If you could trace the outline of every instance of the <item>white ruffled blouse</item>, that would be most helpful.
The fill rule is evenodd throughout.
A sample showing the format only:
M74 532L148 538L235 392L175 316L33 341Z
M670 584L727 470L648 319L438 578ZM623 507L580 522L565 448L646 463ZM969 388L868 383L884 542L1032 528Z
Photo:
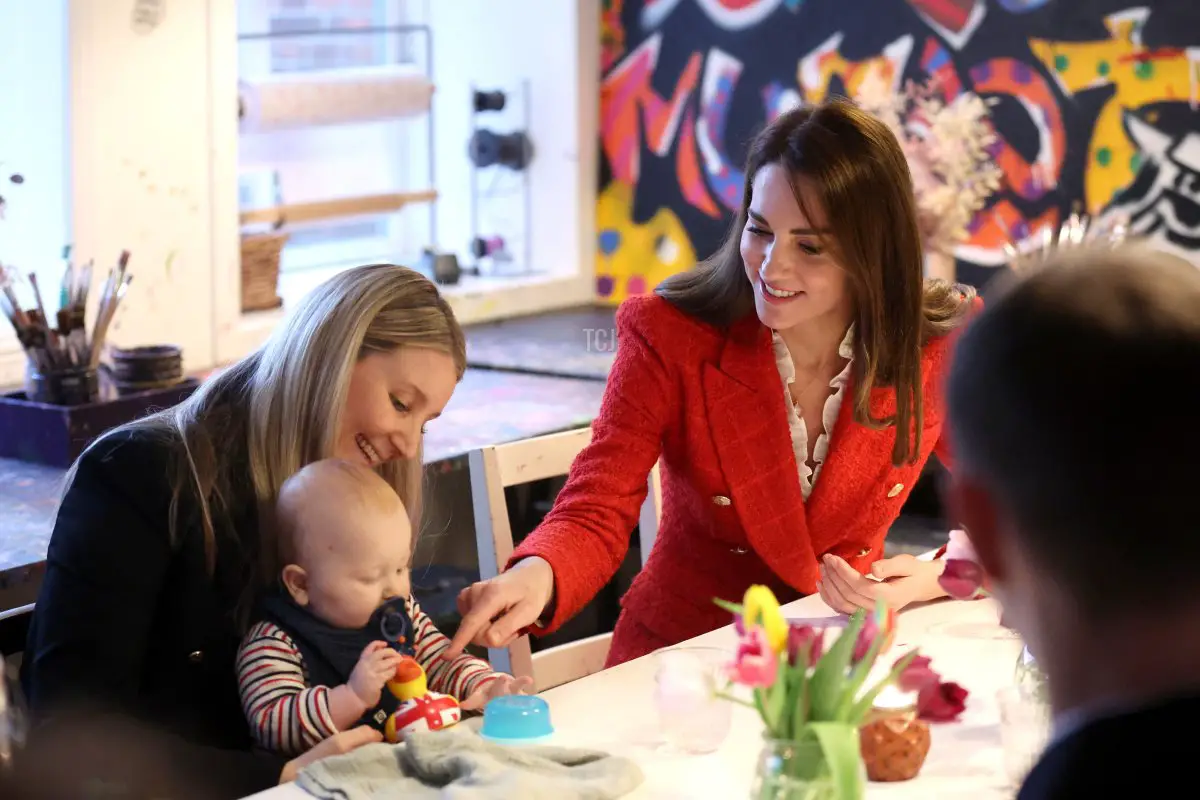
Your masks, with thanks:
M853 356L854 328L852 323L839 346L839 356L847 361L845 367L830 381L829 386L833 391L826 400L822 412L822 430L813 448L813 460L815 468L808 466L809 433L799 408L793 403L790 388L795 380L795 370L788 348L777 332L772 332L774 354L781 379L789 428L796 460L803 497L807 500L828 453L830 436L838 417L850 376Z

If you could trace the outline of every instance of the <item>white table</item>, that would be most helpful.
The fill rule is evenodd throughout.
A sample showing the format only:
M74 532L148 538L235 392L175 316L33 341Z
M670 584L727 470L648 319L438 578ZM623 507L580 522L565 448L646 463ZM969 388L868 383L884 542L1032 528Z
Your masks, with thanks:
M912 781L892 784L868 783L868 797L931 800L946 798L981 800L1014 796L1004 781L996 691L1011 682L1021 642L999 625L996 606L989 599L966 602L944 601L901 611L895 646L902 653L915 646L933 659L933 669L970 690L965 711L959 722L932 725L932 747L920 774ZM704 800L717 797L733 800L748 796L762 740L762 724L752 710L735 705L731 733L717 752L701 756L671 755L658 745L656 713L652 697L656 660L650 655L546 692L556 730L555 744L601 749L630 757L640 763L647 780L629 800ZM815 595L785 606L788 618L836 618L827 606ZM696 638L685 644L733 649L736 634L730 626ZM309 796L292 784L255 795L255 800L309 800Z

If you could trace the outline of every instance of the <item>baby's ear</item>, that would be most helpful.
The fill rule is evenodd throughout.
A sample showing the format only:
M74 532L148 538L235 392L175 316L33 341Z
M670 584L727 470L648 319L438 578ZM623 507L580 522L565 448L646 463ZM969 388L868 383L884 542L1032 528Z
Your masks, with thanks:
M295 564L289 564L282 569L281 580L294 601L299 605L306 606L309 601L307 586L307 574L303 568Z

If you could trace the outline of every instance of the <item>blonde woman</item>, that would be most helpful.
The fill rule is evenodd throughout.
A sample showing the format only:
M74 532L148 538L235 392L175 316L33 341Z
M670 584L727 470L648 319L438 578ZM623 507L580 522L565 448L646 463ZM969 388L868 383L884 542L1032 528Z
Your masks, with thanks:
M269 508L284 481L308 463L330 456L368 464L396 488L416 525L420 516L421 443L425 424L439 416L465 369L465 340L452 312L433 284L414 271L393 265L373 265L342 272L311 293L260 350L208 382L184 404L107 434L82 455L70 473L49 548L46 576L34 612L22 678L33 713L53 729L56 719L70 725L84 712L134 717L164 729L174 767L204 785L208 796L244 796L292 778L305 763L379 739L369 727L345 731L291 761L254 752L240 703L234 666L238 644L259 591L280 566L259 510Z

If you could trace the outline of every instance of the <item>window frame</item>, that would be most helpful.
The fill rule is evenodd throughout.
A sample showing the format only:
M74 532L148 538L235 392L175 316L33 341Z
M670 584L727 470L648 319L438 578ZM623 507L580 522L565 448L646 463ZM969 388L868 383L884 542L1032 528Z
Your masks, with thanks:
M578 177L568 200L578 211L573 237L574 263L552 262L548 272L521 277L500 278L464 276L458 285L441 288L462 325L596 304L595 276L597 176L599 155L600 25L591 0L575 0L573 4L573 48L579 69L573 87L578 108L572 122L572 141ZM213 114L211 120L213 203L213 281L214 303L213 353L216 364L230 363L254 351L286 317L287 309L242 313L240 307L240 273L236 149L221 144L237 141L237 114ZM236 32L237 22L230 0L210 5L212 101L215 109L237 108ZM439 121L457 110L441 85L433 96ZM440 199L434 206L440 232L446 230L451 205ZM434 24L435 51L439 28L427 2L422 13L411 22ZM423 157L422 148L413 146L410 163ZM447 171L439 159L438 180L443 182ZM435 56L435 86L443 73ZM437 244L464 257L464 249ZM311 286L319 282L315 274L307 275ZM439 122L439 131L445 132L446 124Z
M413 211L405 208L399 212L316 222L294 227L280 258L279 294L285 302L296 299L293 285L309 283L310 273L323 277L331 276L349 264L396 259L413 236ZM238 43L239 77L246 76L245 61L250 60L252 74L321 73L367 66L397 65L401 69L411 64L408 35L369 36L375 43L371 58L353 63L297 69L277 69L275 49L288 43L288 37ZM239 181L266 181L268 166L278 175L280 166L267 155L273 149L299 143L300 148L317 147L322 138L332 141L346 134L342 131L316 127L309 130L239 135ZM408 159L408 140L421 127L409 122L398 122L365 133L364 138L390 140L379 152L379 161L393 165L397 184L392 191L427 187L414 185ZM287 27L266 9L271 0L237 0L239 34L276 33ZM374 6L370 27L400 26L411 22L411 0L369 0ZM312 16L313 12L297 8L295 18L325 26L333 14ZM246 173L245 151L257 152L263 173ZM297 48L322 46L337 39L315 38L307 42L303 37L293 40ZM285 187L305 173L305 166L292 164L283 179ZM338 236L336 231L368 226L373 226L375 233L357 236ZM302 188L321 181L311 175L298 179ZM302 189L284 197L311 200ZM295 238L316 238L305 246L296 246ZM303 23L294 30L305 30Z

